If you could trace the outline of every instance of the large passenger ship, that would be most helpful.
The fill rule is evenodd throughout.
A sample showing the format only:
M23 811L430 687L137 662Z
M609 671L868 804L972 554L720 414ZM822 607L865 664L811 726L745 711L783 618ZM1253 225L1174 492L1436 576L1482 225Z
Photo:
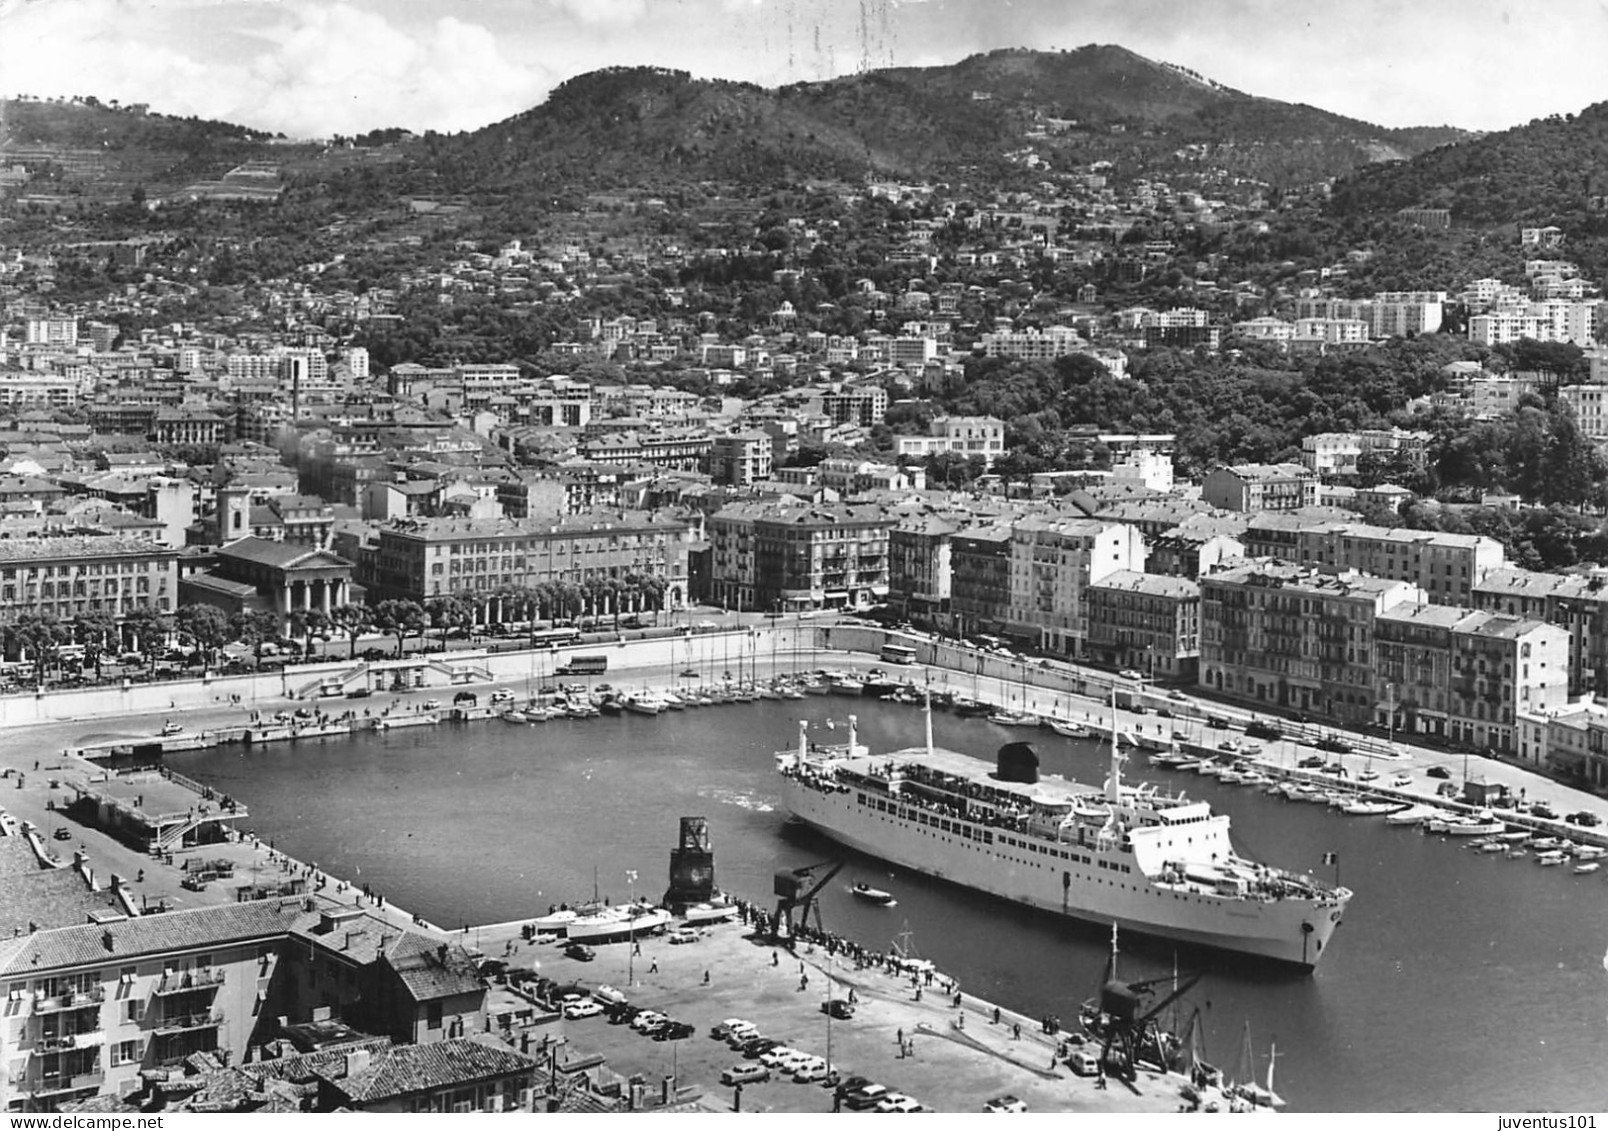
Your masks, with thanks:
M932 746L931 705L927 706L926 745L875 756L856 741L855 720L850 716L847 745L823 746L809 742L807 723L800 723L797 748L776 754L784 802L794 815L851 848L938 878L1056 913L1140 933L1314 969L1340 922L1352 892L1243 858L1231 846L1228 816L1213 814L1208 803L1159 794L1153 787L1123 785L1121 744L1113 725L1109 775L1103 791L1054 776L1039 778L1037 756L1026 742L1006 743L995 764Z

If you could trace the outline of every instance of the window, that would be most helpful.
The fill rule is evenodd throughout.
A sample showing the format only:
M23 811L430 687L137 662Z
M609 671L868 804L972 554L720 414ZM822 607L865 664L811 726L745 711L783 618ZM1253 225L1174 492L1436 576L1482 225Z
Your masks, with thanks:
M111 1049L111 1064L115 1066L137 1062L141 1059L138 1040L127 1040L113 1045Z
M431 1030L438 1030L442 1028L443 1020L443 1008L440 1002L432 1002L427 1004L427 1028Z

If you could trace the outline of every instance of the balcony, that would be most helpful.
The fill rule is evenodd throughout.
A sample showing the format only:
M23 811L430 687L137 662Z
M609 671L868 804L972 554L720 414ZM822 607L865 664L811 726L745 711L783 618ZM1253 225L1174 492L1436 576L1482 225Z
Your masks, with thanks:
M53 1013L99 1006L105 999L105 987L96 986L86 990L65 992L51 997L35 998L33 1013L38 1014Z
M204 1012L163 1018L154 1030L157 1035L166 1036L216 1027L222 1024L222 1014L216 1011Z
M209 968L192 970L165 972L155 989L155 993L160 996L203 990L214 989L224 984L226 972L221 968Z
M92 1030L69 1034L49 1034L36 1038L33 1051L37 1055L48 1055L101 1046L106 1042L103 1030Z
M60 1093L74 1092L93 1089L98 1090L105 1082L105 1072L96 1071L77 1075L57 1075L42 1077L32 1088L24 1086L25 1090L36 1096Z

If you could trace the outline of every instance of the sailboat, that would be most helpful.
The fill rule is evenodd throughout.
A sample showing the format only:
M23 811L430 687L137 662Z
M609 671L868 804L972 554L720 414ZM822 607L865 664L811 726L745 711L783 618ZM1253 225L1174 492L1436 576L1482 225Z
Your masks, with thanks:
M1271 1046L1266 1086L1260 1085L1255 1082L1255 1059L1251 1041L1249 1021L1246 1021L1244 1032L1240 1080L1224 1089L1234 1110L1247 1110L1254 1108L1275 1108L1285 1106L1285 1102L1273 1089L1274 1066L1276 1062L1276 1044Z

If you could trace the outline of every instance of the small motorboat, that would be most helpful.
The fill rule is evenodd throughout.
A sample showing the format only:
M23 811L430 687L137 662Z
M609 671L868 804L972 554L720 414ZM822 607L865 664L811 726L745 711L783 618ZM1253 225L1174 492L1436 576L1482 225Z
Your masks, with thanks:
M1094 732L1087 725L1070 721L1052 718L1046 720L1051 730L1058 734L1066 737L1084 739L1094 737ZM1156 755L1151 758L1151 764L1156 765Z
M1574 874L1581 875L1596 873L1601 866L1599 862L1595 861L1585 863L1577 864L1573 869Z
M878 906L891 907L897 905L897 901L893 895L886 891L872 887L862 882L855 882L850 890L855 897Z
M1544 867L1561 865L1565 861L1566 857L1564 853L1558 850L1551 850L1538 853L1536 857L1536 863Z
M1509 846L1505 852L1505 858L1510 859L1519 859L1528 856L1528 850L1522 847L1514 846Z
M1441 811L1431 806L1414 805L1400 812L1386 815L1384 819L1387 824L1404 826L1421 824L1432 817L1440 815Z
M1598 860L1608 857L1608 850L1597 846L1584 845L1576 848L1573 854L1576 860L1584 862Z
M1344 807L1342 811L1349 815L1382 816L1407 809L1406 803L1377 800L1359 799Z
M1479 852L1486 854L1494 854L1506 852L1506 846L1500 842L1494 841L1489 841L1479 846Z
M1038 715L1027 712L1017 712L1002 710L993 713L988 716L988 721L1000 726L1023 727L1038 727L1041 721Z
M516 709L509 709L501 714L502 720L509 723L523 725L529 722L529 717L526 712Z

